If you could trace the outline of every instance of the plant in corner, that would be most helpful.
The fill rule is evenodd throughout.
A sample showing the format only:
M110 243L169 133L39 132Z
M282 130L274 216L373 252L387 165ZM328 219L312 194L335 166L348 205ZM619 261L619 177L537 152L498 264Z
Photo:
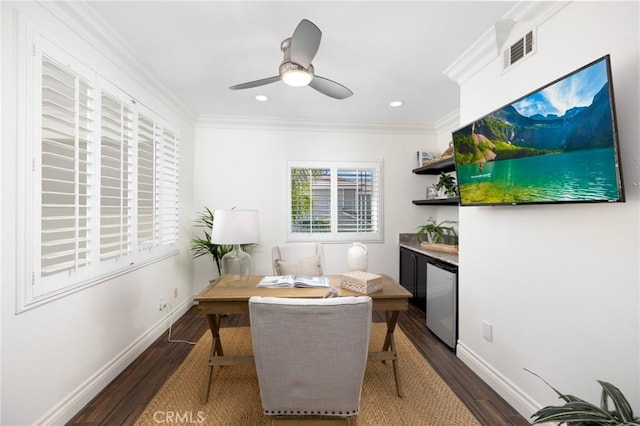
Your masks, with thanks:
M218 274L221 275L221 262L222 257L233 249L233 246L229 245L220 245L216 244L211 241L211 230L213 225L214 213L209 208L205 207L205 210L199 212L196 220L194 221L198 227L206 228L205 229L203 238L194 238L191 242L192 257L195 258L205 255L211 255L217 267Z
M455 229L452 225L458 222L455 221L447 220L438 223L433 217L429 217L426 223L418 228L417 236L420 241L424 240L426 235L427 242L438 244L443 243L447 240L453 240L455 246L457 243L457 233Z
M579 398L573 395L563 394L554 388L538 375L529 370L524 369L537 377L558 394L565 404L561 406L547 406L539 410L532 415L534 419L533 424L538 424L550 422L562 422L569 426L640 426L640 417L635 417L629 402L618 388L609 383L598 380L602 388L600 407ZM613 407L609 408L609 399L613 403Z
M444 195L448 197L458 197L458 190L455 178L454 176L441 172L439 176L438 182L434 186L438 194L442 190L444 191Z

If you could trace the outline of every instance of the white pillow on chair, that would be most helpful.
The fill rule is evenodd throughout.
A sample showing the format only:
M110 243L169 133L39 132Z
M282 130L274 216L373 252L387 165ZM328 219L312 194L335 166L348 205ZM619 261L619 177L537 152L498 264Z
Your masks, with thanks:
M276 258L275 263L278 275L294 275L317 276L322 275L321 259L319 255L316 255L293 261L288 261Z

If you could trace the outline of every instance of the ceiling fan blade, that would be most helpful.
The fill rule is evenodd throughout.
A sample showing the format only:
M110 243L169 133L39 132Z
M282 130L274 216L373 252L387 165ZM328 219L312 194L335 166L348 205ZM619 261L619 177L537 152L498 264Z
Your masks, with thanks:
M320 43L322 33L315 24L305 19L303 19L296 28L291 38L290 51L290 55L291 61L305 68L307 68L317 53Z
M272 77L266 78L236 85L228 87L232 90L245 89L264 85L276 82L280 80L280 76L274 76Z
M352 91L346 87L336 82L316 75L309 84L309 86L318 91L328 96L338 99L344 99L354 94Z

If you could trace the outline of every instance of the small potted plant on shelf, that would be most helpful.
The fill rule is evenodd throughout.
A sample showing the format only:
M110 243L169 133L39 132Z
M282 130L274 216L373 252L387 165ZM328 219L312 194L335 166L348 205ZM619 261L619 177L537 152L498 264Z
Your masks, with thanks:
M442 198L450 198L458 196L458 189L455 177L452 175L441 172L439 176L438 182L434 186L436 191L440 196Z
M640 417L635 417L630 404L626 398L618 388L606 382L598 380L602 388L601 401L600 407L583 400L573 395L563 394L554 388L539 376L529 370L524 369L539 378L566 402L561 406L547 406L532 414L533 424L538 424L550 422L561 422L568 426L600 426L608 425L612 426L635 425L640 425ZM609 408L609 401L613 402L613 407Z
M418 228L417 236L419 241L434 244L438 244L457 245L458 237L456 230L452 225L458 222L455 221L447 220L438 223L434 218L429 217L426 223Z

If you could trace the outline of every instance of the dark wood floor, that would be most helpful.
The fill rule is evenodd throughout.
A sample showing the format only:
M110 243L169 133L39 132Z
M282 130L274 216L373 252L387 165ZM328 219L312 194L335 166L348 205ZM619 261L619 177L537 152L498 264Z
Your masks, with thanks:
M133 424L165 381L177 368L192 348L190 344L169 342L165 333L72 419L67 425L118 425ZM481 423L487 426L518 425L526 425L530 424L480 379L425 327L424 313L410 305L410 310L400 314L399 325L419 351ZM172 339L196 342L208 328L206 318L197 313L197 308L193 307L172 326ZM222 326L248 326L248 317L243 315L231 315L223 318Z

